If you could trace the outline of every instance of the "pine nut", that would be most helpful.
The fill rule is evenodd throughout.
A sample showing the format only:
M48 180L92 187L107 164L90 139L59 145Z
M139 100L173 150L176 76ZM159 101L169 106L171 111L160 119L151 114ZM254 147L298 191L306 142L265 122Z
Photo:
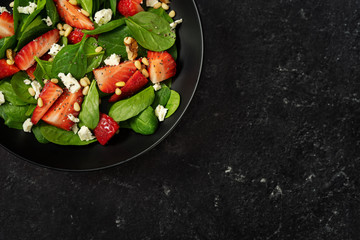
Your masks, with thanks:
M58 83L58 79L54 79L56 78L52 79L51 78L51 82L57 84Z
M36 93L34 89L30 87L28 90L28 91L31 96L35 96Z
M49 81L46 79L43 80L44 84L45 84Z
M104 49L100 46L96 48L95 51L97 53L101 52L101 51Z
M66 29L64 33L64 37L68 37L72 31L73 30L72 27L70 27Z
M63 30L65 30L65 31L72 26L69 26L71 25L65 24L63 26Z
M132 37L127 37L125 38L124 39L124 43L128 45L130 45L132 42Z
M78 5L77 1L75 0L69 0L69 3L73 5Z
M80 85L83 87L87 87L89 85L86 80L87 79L84 78L80 79Z
M14 65L14 61L9 59L7 59L6 62L8 65Z
M60 31L64 30L63 29L63 25L60 23L57 24L57 29Z
M54 58L49 58L48 60L49 62L53 62Z
M10 3L9 5L12 9L14 7L14 1Z
M139 60L136 60L134 64L136 68L140 70L142 68L141 64Z
M88 95L89 90L89 86L86 86L83 90L82 92L84 96Z
M38 105L40 108L43 107L44 103L43 105L43 101L42 98L38 98Z
M173 18L174 17L175 17L176 14L174 10L172 10L171 12L170 10L169 17Z
M121 87L125 86L125 82L121 81L120 81L115 84L117 87Z
M147 58L142 58L142 62L144 65L149 66L149 63Z
M60 36L64 36L65 35L65 31L61 30L60 30L59 34Z
M81 8L81 13L87 17L91 16L90 15L86 10L82 9Z
M157 9L161 7L163 5L159 2L157 3L152 7L155 9Z
M149 75L148 71L144 68L144 70L143 68L141 72L147 79L149 76Z
M116 95L120 96L122 92L120 89L121 88L116 88L115 93Z
M164 10L168 10L169 8L169 7L166 3L162 3L161 6Z
M12 49L7 49L6 52L7 59L14 60L13 56L13 52Z
M84 77L85 80L88 86L89 84L89 87L91 83L88 77Z
M80 106L78 102L75 102L74 106L74 110L78 112L81 110Z

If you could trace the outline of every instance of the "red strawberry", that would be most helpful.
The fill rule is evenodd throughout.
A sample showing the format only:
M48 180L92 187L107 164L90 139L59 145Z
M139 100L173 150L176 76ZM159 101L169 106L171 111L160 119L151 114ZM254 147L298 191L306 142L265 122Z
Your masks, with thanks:
M172 56L167 52L166 51L162 52L158 52L148 51L147 58L148 56L149 66L148 68L150 80L154 83L157 83L163 81L172 77L176 74L176 63Z
M5 37L9 37L14 35L15 33L14 28L14 24L13 15L7 12L2 12L4 13L0 14L0 39Z
M51 46L58 41L60 37L59 32L59 30L55 29L53 29L32 41L22 48L18 53L15 58L15 62L18 67L22 70L26 70L32 66L35 62L34 56L38 56L36 57L41 57L50 50Z
M96 137L100 144L104 145L115 135L119 128L119 127L118 123L114 121L111 117L105 114L101 113L100 114L100 120L96 128L94 129L94 133Z
M117 95L115 94L110 97L109 102L115 102L121 99L123 99L130 96L134 94L143 88L148 82L147 78L139 71L136 71L130 79L126 82L125 86L121 88L122 93L120 94L122 95Z
M81 42L82 38L83 38L84 34L81 29L76 28L69 34L68 38L69 44L75 44ZM97 39L98 37L98 35L88 35L85 37L90 38L88 37L93 37Z
M129 80L129 78L133 75L136 70L136 68L133 62L131 61L127 61L115 66L107 66L99 69L95 69L93 72L99 88L102 92L107 93L114 93L116 88L117 88L115 84L121 81L125 82Z
M49 124L65 130L70 131L74 123L68 117L69 114L71 114L75 117L78 117L79 114L80 113L74 110L74 105L76 101L81 107L83 100L83 95L81 89L74 93L70 93L66 88L63 93L42 118L42 120Z
M56 4L57 9L60 16L66 23L73 27L79 28L82 29L92 30L94 29L94 25L88 17L81 13L81 8L77 6L71 4L66 0L53 0Z
M141 7L142 0L120 0L118 4L118 10L123 16L127 17L132 16L140 12L145 10Z
M48 81L45 85L39 96L43 101L43 105L42 107L36 106L36 107L33 113L31 120L34 125L38 123L38 122L45 114L48 110L55 102L60 96L63 92L63 91L59 86L55 84L50 81Z
M0 62L0 79L2 79L8 77L9 77L20 71L20 69L14 65L9 65L6 63L6 59L1 59Z
M31 66L31 67L26 70L26 71L28 75L31 80L35 80L34 72L35 72L37 66L36 62L35 64Z

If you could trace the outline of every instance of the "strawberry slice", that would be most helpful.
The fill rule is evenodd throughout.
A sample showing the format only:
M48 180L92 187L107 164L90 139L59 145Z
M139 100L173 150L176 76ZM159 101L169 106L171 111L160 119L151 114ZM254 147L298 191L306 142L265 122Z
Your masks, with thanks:
M126 82L125 86L121 88L122 93L120 94L122 95L117 95L115 94L110 97L109 102L115 102L121 99L131 96L141 90L148 82L147 78L139 71L136 71L130 79Z
M60 96L63 92L63 91L59 86L55 84L50 81L48 81L45 85L39 96L43 101L43 105L42 107L36 106L32 116L31 121L35 126L39 121L45 114L48 110L55 102Z
M81 13L81 8L77 6L71 4L66 0L53 0L56 4L57 9L60 16L66 23L73 27L83 29L92 30L94 29L94 25L89 18Z
M26 70L26 72L31 80L35 80L35 76L34 73L36 69L37 65L36 62L35 64L31 66L31 67Z
M49 124L65 130L69 132L74 124L68 117L69 114L71 114L75 117L78 117L79 114L80 113L74 110L74 105L76 101L81 107L83 100L82 88L75 93L71 93L66 88L63 93L51 107L42 118L42 120Z
M136 70L136 68L133 62L131 61L127 61L115 66L107 66L102 68L96 69L93 72L99 88L102 92L107 93L114 93L116 88L117 88L115 84L121 81L125 82L129 80L129 78L133 75Z
M138 13L139 12L144 11L140 4L144 1L141 0L120 0L117 7L118 7L118 11L124 16L127 17L132 16Z
M0 39L5 37L9 37L14 35L15 33L14 28L14 24L13 15L7 12L2 12L4 13L0 14Z
M18 53L15 58L15 62L18 67L22 70L26 70L32 66L35 62L34 56L41 57L50 50L51 46L55 43L59 41L60 36L59 34L59 30L55 29L53 29L32 41L22 48Z
M116 133L119 129L119 126L117 122L115 121L109 116L103 113L100 113L100 120L97 126L94 130L94 133L96 137L100 144L105 145Z
M82 29L75 28L69 35L68 38L69 44L75 44L81 42L82 38L83 38L84 34L82 31ZM86 38L93 37L97 39L98 39L98 35L87 35Z
M14 65L9 65L6 63L6 59L1 59L0 62L0 79L2 79L8 77L9 77L20 71L20 69Z
M172 77L175 76L176 72L176 63L172 56L167 52L166 51L162 52L158 52L148 51L147 58L148 56L149 65L148 69L149 73L149 77L150 79L153 83L157 83L163 81Z

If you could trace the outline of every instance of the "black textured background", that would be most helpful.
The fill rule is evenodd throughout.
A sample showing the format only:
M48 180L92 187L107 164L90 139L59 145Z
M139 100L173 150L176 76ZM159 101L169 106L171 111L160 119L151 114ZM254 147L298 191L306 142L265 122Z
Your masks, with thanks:
M360 1L350 0L241 0L196 0L203 22L206 51L203 72L197 93L185 116L172 134L154 149L133 161L119 167L91 173L68 173L49 170L32 165L0 149L0 239L223 239L360 239L359 149L360 63Z

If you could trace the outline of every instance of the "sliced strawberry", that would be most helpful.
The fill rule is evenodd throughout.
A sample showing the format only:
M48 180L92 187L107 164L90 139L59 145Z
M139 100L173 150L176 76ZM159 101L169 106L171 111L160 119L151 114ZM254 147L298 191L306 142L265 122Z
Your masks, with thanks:
M58 41L60 37L59 32L59 30L55 29L53 29L32 41L22 48L18 53L15 58L15 62L18 67L22 70L26 70L32 66L35 62L34 56L41 57L50 50L51 46Z
M73 27L81 29L93 30L94 29L94 25L88 17L81 13L81 8L77 6L71 4L66 0L53 0L56 4L57 9L60 16L66 23Z
M172 56L167 52L166 51L162 52L158 52L148 51L147 58L148 56L149 66L148 68L150 80L154 83L157 83L163 81L172 77L176 74L176 63Z
M133 75L136 70L136 68L133 62L131 61L127 61L115 66L107 66L99 69L95 69L93 72L99 88L102 92L107 93L114 93L116 88L117 88L115 84L121 81L125 82L129 80L129 78Z
M100 120L97 126L94 130L94 133L96 137L100 144L105 145L116 133L119 129L119 126L117 122L115 121L109 116L103 113L100 113Z
M20 71L20 69L14 65L9 65L6 63L6 59L1 59L0 62L0 79L2 79L8 77L9 77Z
M68 117L69 114L71 114L75 117L78 117L79 114L80 113L74 110L74 105L76 101L81 107L83 100L83 95L81 89L74 93L70 93L66 88L63 93L51 107L42 118L42 120L49 124L65 130L70 131L74 123Z
M4 13L0 14L0 39L5 37L9 37L14 35L15 33L14 28L14 24L13 15L7 12L2 12Z
M53 105L63 92L63 91L58 85L53 83L49 80L45 85L41 92L39 96L43 101L43 105L42 107L36 106L36 107L33 113L31 120L34 125L38 123L38 122L45 114L52 105Z
M31 66L31 67L26 70L26 72L31 80L35 80L34 72L35 72L37 66L36 62L35 64Z
M81 42L82 38L83 38L84 34L82 31L82 29L75 28L69 35L68 38L69 43L71 44L75 44ZM97 39L98 39L98 35L88 35L85 37L90 38L88 37L93 37Z
M142 0L120 0L118 4L118 10L123 16L127 17L132 16L140 12L145 10L141 7Z
M122 95L117 95L115 94L110 97L109 102L115 102L117 101L133 95L142 89L148 82L147 78L139 71L136 71L130 79L126 82L125 86L121 88L122 93L120 94Z

